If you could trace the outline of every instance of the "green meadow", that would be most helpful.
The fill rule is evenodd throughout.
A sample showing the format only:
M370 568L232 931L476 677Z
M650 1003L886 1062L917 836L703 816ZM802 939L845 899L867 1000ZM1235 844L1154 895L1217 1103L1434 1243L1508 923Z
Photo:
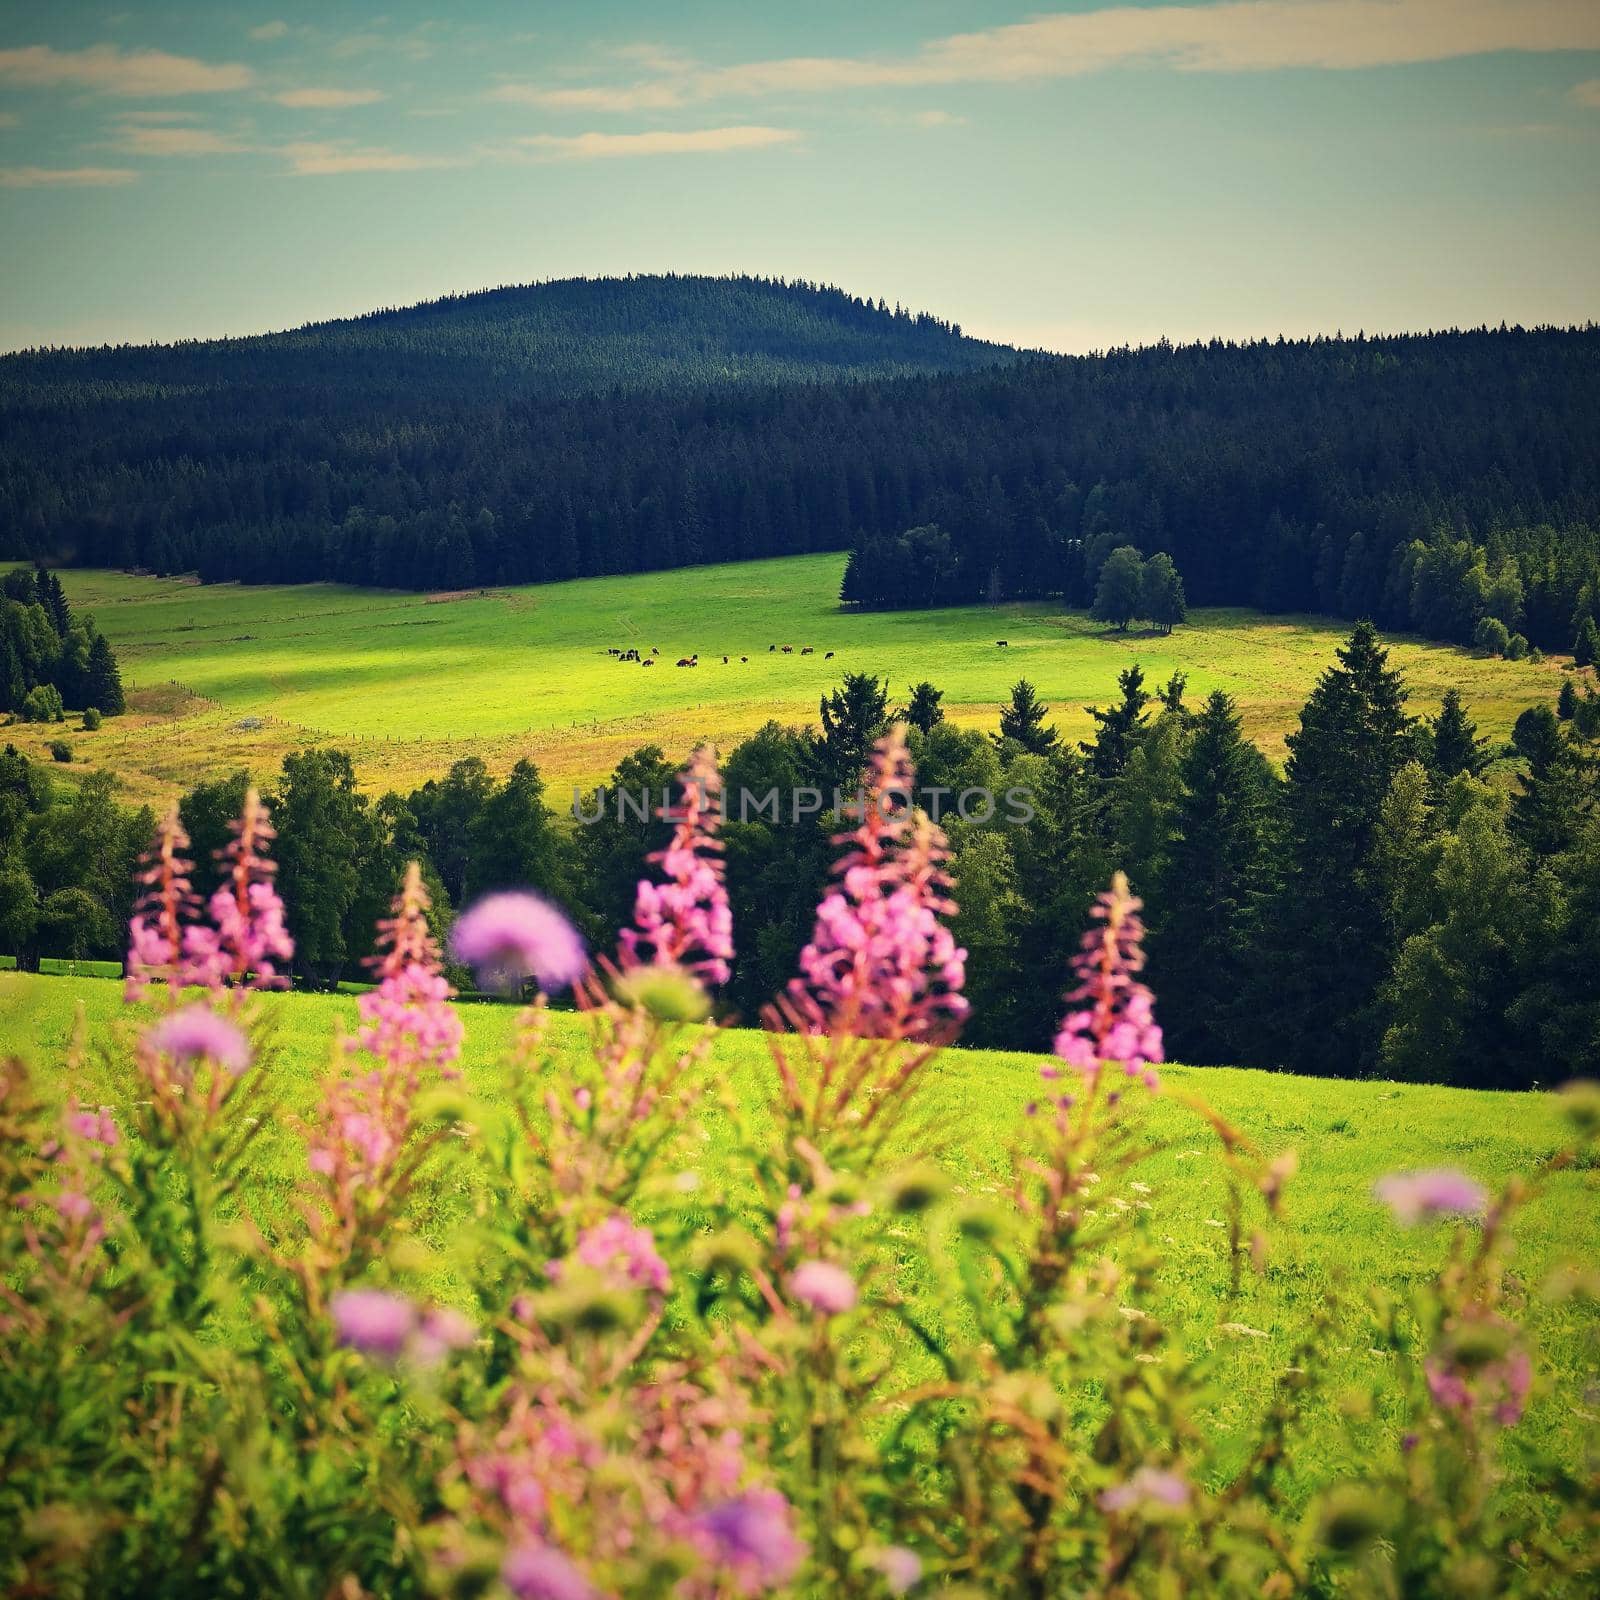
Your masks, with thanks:
M1308 1482L1359 1465L1351 1453L1377 1445L1379 1434L1349 1436L1337 1413L1345 1386L1367 1379L1384 1357L1369 1347L1358 1298L1370 1284L1398 1292L1439 1268L1449 1247L1448 1229L1400 1230L1370 1196L1373 1182L1387 1171L1431 1165L1457 1165L1492 1187L1534 1168L1564 1143L1562 1115L1547 1096L1303 1078L1243 1070L1168 1067L1163 1094L1132 1113L1144 1117L1158 1151L1136 1176L1150 1191L1129 1190L1124 1202L1152 1208L1152 1233L1164 1249L1163 1310L1187 1348L1211 1352L1218 1374L1207 1425L1241 1442L1312 1310L1337 1295L1349 1301L1328 1387L1315 1402L1310 1438L1300 1442ZM1521 1438L1548 1441L1576 1463L1600 1372L1600 1309L1590 1302L1545 1303L1539 1287L1558 1263L1600 1261L1600 1169L1593 1165L1554 1175L1516 1216L1514 1271L1540 1353L1541 1382ZM139 1096L125 1064L102 1047L122 1006L117 982L0 974L0 1051L21 1054L57 1096L119 1106ZM941 1160L962 1192L1001 1196L1007 1153L1039 1084L1035 1057L952 1049L931 1068L921 1093ZM336 1024L352 1026L356 1004L348 997L285 995L265 998L274 1040L267 1064L278 1110L256 1148L250 1202L263 1216L286 1221L305 1158L296 1126L314 1112L317 1077L329 1067ZM1301 1161L1264 1275L1247 1275L1240 1299L1227 1302L1226 1198L1213 1135L1181 1098L1205 1098L1269 1155L1292 1147ZM491 1105L506 1095L512 1008L464 1005L466 1088ZM470 1170L458 1163L418 1198L420 1238L439 1252L440 1293L447 1293L452 1230L471 1202ZM720 1036L709 1068L744 1105L759 1105L770 1087L770 1064L761 1035L736 1029ZM728 1127L713 1113L694 1157L701 1177L712 1179L738 1163ZM549 1036L556 1070L585 1046L584 1021L557 1013ZM76 1078L67 1082L60 1065L81 1004L92 1046Z
M95 733L68 732L76 772L106 767L121 776L132 799L160 799L206 776L244 765L266 777L289 750L326 742L348 749L367 788L409 788L472 753L500 773L523 755L536 759L558 802L576 785L602 781L622 755L648 741L677 753L706 738L725 749L766 721L815 722L819 697L848 669L886 677L896 698L924 677L939 685L955 722L992 729L1013 681L1030 678L1069 737L1089 731L1086 705L1110 702L1120 670L1138 661L1153 684L1183 670L1193 701L1219 686L1238 700L1249 735L1276 758L1312 685L1349 629L1333 619L1202 609L1172 635L1110 632L1082 615L1037 603L917 612L846 614L836 603L844 557L830 554L523 588L429 595L323 585L243 587L92 571L62 573L72 605L90 610L118 651L132 710ZM1556 697L1560 665L1485 659L1465 650L1400 638L1392 648L1419 712L1434 709L1447 686L1459 686L1485 734L1504 736L1521 710ZM5 734L42 760L56 729L13 727ZM611 648L661 652L650 669L612 659Z

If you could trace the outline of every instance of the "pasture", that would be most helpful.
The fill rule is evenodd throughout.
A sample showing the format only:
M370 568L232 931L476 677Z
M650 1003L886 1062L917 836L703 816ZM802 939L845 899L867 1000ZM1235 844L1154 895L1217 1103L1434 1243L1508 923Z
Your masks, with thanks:
M93 734L67 730L75 761L59 775L105 767L123 778L130 799L160 800L203 778L244 765L265 778L289 750L327 743L349 749L365 787L407 789L473 753L499 774L524 755L537 761L557 805L569 803L571 787L602 781L623 754L649 741L677 754L706 738L725 749L767 721L816 722L819 697L849 670L885 676L898 703L921 678L935 682L955 723L993 729L1012 682L1029 677L1068 737L1091 729L1085 706L1114 699L1118 672L1138 661L1152 686L1183 670L1191 704L1218 686L1237 698L1248 734L1277 760L1305 697L1349 629L1334 619L1206 609L1171 635L1110 632L1082 615L1037 603L913 612L845 614L836 603L844 557L828 554L533 587L430 595L331 586L240 587L85 570L61 574L73 607L89 610L117 648L131 709ZM1460 687L1483 733L1502 739L1523 708L1555 700L1562 676L1558 661L1512 663L1402 638L1392 645L1418 713L1433 711L1446 687ZM5 735L41 761L60 729L15 726ZM607 654L612 650L660 651L651 668Z
M1492 1187L1533 1168L1564 1142L1562 1116L1546 1097L1373 1082L1328 1081L1242 1070L1168 1067L1163 1095L1139 1108L1158 1151L1136 1175L1150 1186L1154 1238L1164 1248L1163 1307L1189 1350L1213 1355L1217 1378L1207 1425L1227 1438L1260 1409L1310 1312L1335 1294L1348 1297L1331 1384L1315 1405L1312 1439L1297 1441L1297 1475L1310 1482L1361 1466L1338 1412L1344 1382L1365 1380L1385 1357L1369 1347L1359 1300L1370 1284L1397 1292L1439 1268L1448 1249L1448 1229L1400 1230L1371 1197L1373 1181L1392 1169L1457 1165ZM1556 1174L1516 1217L1514 1266L1539 1352L1540 1381L1521 1438L1551 1441L1575 1464L1600 1373L1600 1310L1586 1302L1544 1303L1538 1288L1558 1262L1600 1262L1600 1171L1593 1167ZM0 975L0 1052L21 1054L57 1096L122 1106L139 1094L115 1055L100 1050L121 1007L121 985L101 980ZM942 1160L961 1191L998 1196L1008 1149L1039 1084L1036 1059L1018 1054L952 1050L933 1066L921 1090ZM279 1112L257 1146L251 1206L274 1220L286 1220L305 1157L296 1128L314 1110L317 1077L329 1067L335 1024L353 1025L356 1007L349 997L267 996L275 1041L268 1064ZM1180 1101L1184 1093L1202 1096L1269 1154L1293 1147L1302 1162L1267 1270L1220 1312L1227 1275L1224 1187L1209 1131ZM514 1010L502 1005L464 1005L466 1087L490 1104L503 1097ZM473 1197L458 1165L418 1198L419 1235L438 1255L438 1293L448 1296L450 1237ZM717 1043L711 1070L744 1105L758 1105L769 1089L770 1064L760 1035L730 1030ZM729 1127L711 1113L697 1160L703 1182L737 1165ZM92 1046L79 1077L65 1082L60 1066L79 1004L84 1008ZM556 1067L585 1048L584 1022L571 1014L554 1016L550 1038Z

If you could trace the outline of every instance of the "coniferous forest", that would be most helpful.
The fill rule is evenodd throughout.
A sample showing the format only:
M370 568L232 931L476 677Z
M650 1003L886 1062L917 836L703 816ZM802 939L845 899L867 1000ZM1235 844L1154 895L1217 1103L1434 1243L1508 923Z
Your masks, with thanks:
M425 590L522 583L831 549L857 549L847 600L898 607L1053 595L1087 608L1113 549L1172 558L1189 604L1323 611L1491 648L1572 650L1600 617L1600 330L1542 328L1125 349L1084 357L1029 356L965 338L956 326L802 282L664 277L566 282L488 292L279 335L206 343L23 353L0 360L0 555L268 582L326 579Z

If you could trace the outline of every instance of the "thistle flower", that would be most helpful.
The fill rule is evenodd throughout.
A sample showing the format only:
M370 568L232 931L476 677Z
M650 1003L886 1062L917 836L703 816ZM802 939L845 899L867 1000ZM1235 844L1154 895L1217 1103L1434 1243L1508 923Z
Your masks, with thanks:
M533 893L514 891L492 894L480 900L459 919L452 933L451 946L459 959L474 968L482 985L501 990L514 989L530 976L547 992L560 991L575 982L588 967L581 938L566 917L554 906Z
M455 993L440 971L439 951L425 917L431 903L416 862L410 862L390 916L377 924L377 955L369 961L379 979L377 987L359 998L358 1008L363 1024L356 1043L413 1080L428 1066L447 1072L460 1053L464 1028L449 1002Z
M774 1489L751 1490L700 1512L691 1523L691 1536L710 1562L727 1570L738 1588L748 1594L785 1584L793 1577L806 1553L806 1546L793 1532L791 1507L783 1495Z
M858 1290L854 1279L842 1267L820 1260L807 1260L798 1265L790 1275L788 1288L796 1300L829 1317L840 1315L850 1310L857 1302Z
M250 1065L250 1049L247 1039L236 1025L204 1005L196 1004L164 1015L145 1033L145 1041L153 1050L170 1057L178 1066L191 1071L200 1060L209 1060L237 1076Z
M1142 1506L1176 1508L1188 1506L1191 1495L1190 1486L1181 1476L1168 1470L1144 1466L1137 1469L1128 1480L1103 1491L1099 1497L1099 1504L1106 1512L1120 1512Z
M903 729L897 724L874 748L860 826L833 841L845 847L833 869L838 882L818 905L812 937L799 956L800 976L790 982L789 1009L806 1030L882 1039L918 1039L934 1036L964 1019L969 1007L962 993L965 956L941 919L957 909L945 893L951 884L941 865L948 855L944 833L923 814L894 808L895 799L911 791L912 775Z
M1115 873L1110 889L1099 897L1090 912L1096 923L1083 934L1081 951L1071 963L1080 982L1067 996L1068 1009L1053 1047L1056 1055L1092 1078L1105 1063L1120 1062L1128 1076L1139 1077L1152 1089L1160 1084L1153 1066L1163 1060L1162 1031L1154 1022L1152 992L1134 976L1144 968L1143 926L1138 914L1143 902L1131 895L1124 873ZM1045 1068L1044 1077L1056 1077L1057 1069Z
M650 854L647 861L662 868L665 881L658 884L643 878L637 884L633 926L619 934L623 968L643 964L642 949L649 947L649 964L682 968L712 987L728 982L734 952L731 911L724 883L721 840L717 837L722 781L710 747L699 747L679 779L680 797L676 804L664 806L658 815L675 826L667 848Z
M507 1554L500 1569L501 1579L516 1600L592 1600L598 1592L573 1562L554 1546L541 1542L530 1542L518 1546Z
M1477 1216L1483 1213L1487 1205L1487 1195L1484 1188L1458 1169L1441 1168L1405 1173L1392 1173L1378 1180L1373 1191L1376 1198L1387 1206L1401 1223L1410 1226L1425 1218L1447 1215Z

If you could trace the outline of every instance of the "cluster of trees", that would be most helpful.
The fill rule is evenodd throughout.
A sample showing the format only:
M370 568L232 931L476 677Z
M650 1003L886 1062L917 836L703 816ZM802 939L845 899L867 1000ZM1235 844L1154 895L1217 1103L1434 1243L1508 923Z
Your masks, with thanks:
M1125 631L1132 620L1143 617L1166 634L1186 618L1187 608L1183 582L1170 556L1161 551L1145 559L1135 546L1114 544L1099 563L1094 585L1093 616ZM1090 552L1085 562L1094 563L1094 552Z
M104 714L120 714L125 708L120 672L110 644L87 616L74 616L58 577L47 569L19 567L0 575L0 712L37 722L61 721L65 710L94 708Z
M725 757L729 792L853 791L867 749L894 716L906 721L921 792L953 839L960 942L968 949L973 1043L1046 1048L1090 898L1120 866L1147 900L1151 976L1175 1059L1516 1088L1600 1070L1600 692L1569 678L1555 707L1526 711L1504 751L1490 751L1453 690L1434 718L1415 719L1374 628L1362 623L1307 700L1281 776L1247 739L1226 694L1189 707L1181 674L1153 693L1137 665L1121 674L1117 700L1092 709L1093 737L1069 744L1028 682L1017 683L994 734L952 727L935 684L918 683L896 707L884 682L853 674L822 699L815 728L766 725ZM408 794L363 795L347 755L322 749L289 755L268 796L279 830L280 878L306 982L357 975L375 921L407 860L422 861L442 931L453 910L494 886L529 883L573 908L602 948L628 916L643 854L664 842L660 820L588 796L583 826L548 801L537 768L524 760L498 782L473 758ZM54 806L46 773L9 749L0 763L0 947L24 954L119 955L135 857L154 819L120 812L98 775ZM726 1001L747 1019L791 976L831 863L836 817L732 816L723 829L739 951ZM201 888L248 780L241 772L193 790L179 807L201 869ZM625 758L605 789L660 797L680 763L652 744ZM1030 818L981 798L1024 790Z
M861 604L941 603L1058 595L1075 608L1094 602L1105 539L1173 559L1192 603L1328 612L1469 643L1485 615L1544 650L1571 650L1584 593L1600 593L1600 330L1508 329L1396 337L1151 347L1076 358L1018 357L959 337L958 330L810 286L741 280L652 279L501 292L272 338L145 349L29 353L0 359L0 552L249 581L333 580L427 589L528 582L835 549L856 549Z

